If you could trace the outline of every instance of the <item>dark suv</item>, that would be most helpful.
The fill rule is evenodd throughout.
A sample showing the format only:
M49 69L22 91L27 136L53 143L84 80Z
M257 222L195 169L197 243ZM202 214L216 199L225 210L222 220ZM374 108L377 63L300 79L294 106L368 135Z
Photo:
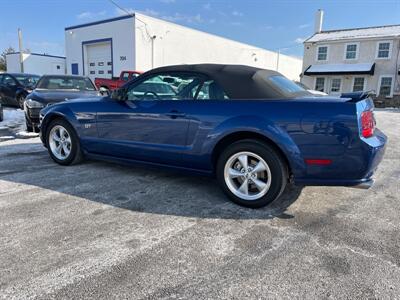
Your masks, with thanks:
M0 76L0 102L3 104L15 106L22 108L26 97L33 89L40 77L39 75L28 74L18 73L2 73Z

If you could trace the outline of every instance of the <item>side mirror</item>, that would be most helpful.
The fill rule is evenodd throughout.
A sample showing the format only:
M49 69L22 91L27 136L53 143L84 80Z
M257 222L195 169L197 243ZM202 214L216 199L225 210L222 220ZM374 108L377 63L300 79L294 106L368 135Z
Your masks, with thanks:
M120 89L116 89L112 92L111 97L113 100L120 101L125 101L126 95L126 90L123 88L118 88Z
M110 96L110 90L106 88L102 87L101 88L100 86L99 91L102 96Z

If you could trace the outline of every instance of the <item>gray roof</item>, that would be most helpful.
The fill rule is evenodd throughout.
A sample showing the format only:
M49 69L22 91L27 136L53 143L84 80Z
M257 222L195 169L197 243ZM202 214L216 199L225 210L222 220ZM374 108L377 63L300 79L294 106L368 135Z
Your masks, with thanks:
M400 37L400 25L386 25L388 26L383 26L360 28L347 29L339 30L335 30L323 31L319 33L316 33L304 42L320 42L340 40L353 40L358 39L379 38L383 38Z

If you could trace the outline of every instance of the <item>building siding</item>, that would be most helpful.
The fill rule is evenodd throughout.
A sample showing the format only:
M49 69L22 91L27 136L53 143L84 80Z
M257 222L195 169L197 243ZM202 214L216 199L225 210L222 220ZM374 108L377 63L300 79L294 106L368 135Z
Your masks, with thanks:
M136 57L137 65L140 70L148 70L154 67L169 65L180 64L211 63L238 64L249 65L262 68L277 70L292 80L298 80L301 72L302 60L297 58L249 45L182 26L162 20L139 14L135 14L140 18L141 22L136 20L136 46L137 44ZM155 37L152 42L150 37Z
M400 97L400 88L398 71L400 67L399 57L400 45L400 38L389 38L383 37L379 38L361 39L331 41L311 42L304 42L303 73L310 65L321 64L336 64L375 63L375 70L374 75L349 75L327 76L323 75L319 76L302 76L301 82L312 88L315 88L315 77L325 77L328 82L326 84L326 89L329 89L329 82L333 77L342 79L342 88L341 92L351 92L353 88L353 81L355 77L365 77L366 81L365 90L378 92L380 78L384 75L388 75L393 76L393 80L392 84L393 94L391 98L395 100L385 99L381 97L377 97L377 102L386 102L391 104L396 102ZM390 41L392 44L391 58L387 59L377 59L376 56L378 42L384 41ZM358 58L353 60L345 60L345 46L350 43L357 43L359 47L358 52ZM328 59L325 61L316 61L318 46L326 45L329 47L328 54Z

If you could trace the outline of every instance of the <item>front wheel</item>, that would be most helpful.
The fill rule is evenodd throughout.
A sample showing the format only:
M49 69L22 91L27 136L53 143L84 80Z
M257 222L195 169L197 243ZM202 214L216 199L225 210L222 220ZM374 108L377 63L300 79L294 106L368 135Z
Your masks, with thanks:
M252 208L259 208L269 204L279 197L285 188L288 180L288 175L287 166L279 153L272 147L265 143L255 140L244 140L236 142L223 151L218 160L217 165L217 178L223 190L230 198L234 202L240 205Z
M52 121L47 130L46 138L48 151L53 160L59 164L64 165L70 165L78 163L82 160L82 154L78 137L73 128L68 122L62 119L57 119Z

